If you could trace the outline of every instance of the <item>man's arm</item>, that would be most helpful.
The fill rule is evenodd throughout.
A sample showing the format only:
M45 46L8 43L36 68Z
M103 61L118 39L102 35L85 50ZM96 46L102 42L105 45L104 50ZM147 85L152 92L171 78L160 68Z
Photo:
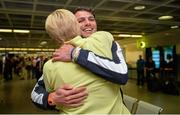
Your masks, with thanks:
M122 50L119 45L115 42L113 42L112 47L112 54L113 58L111 61L110 59L99 56L90 51L81 49L77 58L75 61L76 62L82 66L86 68L94 73L99 75L101 77L109 81L119 84L126 84L126 83L128 79L128 71L127 66L122 53Z
M41 77L36 84L33 89L31 93L31 98L33 102L33 103L39 107L44 108L44 109L49 107L48 101L48 97L49 93L46 91L43 79L43 76L41 76Z
M73 88L73 87L69 85L65 85L61 87L58 88L55 92L49 93L46 91L45 86L43 79L43 76L41 76L41 77L36 84L31 93L31 98L34 104L41 108L46 109L54 109L56 104L59 104L70 107L77 107L83 104L83 100L87 97L88 94L85 87L83 87Z
M126 84L126 83L128 79L128 71L127 66L122 53L122 50L118 44L119 43L114 42L113 41L111 50L112 52L112 61L111 59L99 56L90 51L82 49L76 48L73 50L71 49L75 48L73 46L68 44L63 46L59 49L53 54L53 60L56 61L60 61L58 60L65 61L71 61L71 59L80 65L86 68L92 72L109 81L119 84Z

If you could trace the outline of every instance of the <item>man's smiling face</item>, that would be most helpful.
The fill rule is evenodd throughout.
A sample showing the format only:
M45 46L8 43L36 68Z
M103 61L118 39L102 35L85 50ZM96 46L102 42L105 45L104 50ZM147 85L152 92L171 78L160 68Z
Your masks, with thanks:
M87 37L91 35L92 34L97 31L97 24L94 16L90 12L84 11L78 11L75 13L75 17L76 15L77 20L79 23L80 28L82 37Z

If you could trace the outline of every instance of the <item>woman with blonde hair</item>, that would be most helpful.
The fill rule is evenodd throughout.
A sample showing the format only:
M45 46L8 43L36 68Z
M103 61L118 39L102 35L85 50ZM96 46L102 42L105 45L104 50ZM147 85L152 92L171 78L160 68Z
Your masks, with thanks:
M60 86L66 84L71 84L75 87L83 86L87 87L89 94L83 105L76 108L67 107L60 105L55 106L65 114L129 114L129 112L122 102L120 91L120 85L107 81L101 78L89 71L83 68L77 64L70 62L53 62L50 59L44 66L43 70L44 80L47 91L51 92L55 90ZM58 42L60 46L65 43L68 43L85 49L90 50L99 55L103 57L107 57L112 59L111 46L112 48L113 36L108 32L102 31L96 32L86 39L82 39L80 35L80 29L76 17L70 11L63 9L59 9L48 15L45 26L46 30L50 37ZM75 49L75 52L72 52L73 57L76 57L78 54ZM106 102L106 104L103 103Z

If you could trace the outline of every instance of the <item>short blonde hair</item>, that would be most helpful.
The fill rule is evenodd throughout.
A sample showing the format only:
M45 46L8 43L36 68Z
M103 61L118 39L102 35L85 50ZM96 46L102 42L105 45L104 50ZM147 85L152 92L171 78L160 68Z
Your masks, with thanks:
M46 32L48 33L50 37L56 40L59 44L60 45L61 45L66 41L70 40L78 35L80 35L80 28L78 24L77 20L74 14L68 10L64 9L58 9L56 10L49 15L46 20L45 25Z

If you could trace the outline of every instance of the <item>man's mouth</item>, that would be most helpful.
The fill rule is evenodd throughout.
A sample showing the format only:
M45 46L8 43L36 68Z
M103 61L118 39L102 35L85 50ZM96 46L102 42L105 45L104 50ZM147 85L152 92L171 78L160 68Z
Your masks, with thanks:
M88 28L83 30L85 32L92 32L93 30L93 28Z

